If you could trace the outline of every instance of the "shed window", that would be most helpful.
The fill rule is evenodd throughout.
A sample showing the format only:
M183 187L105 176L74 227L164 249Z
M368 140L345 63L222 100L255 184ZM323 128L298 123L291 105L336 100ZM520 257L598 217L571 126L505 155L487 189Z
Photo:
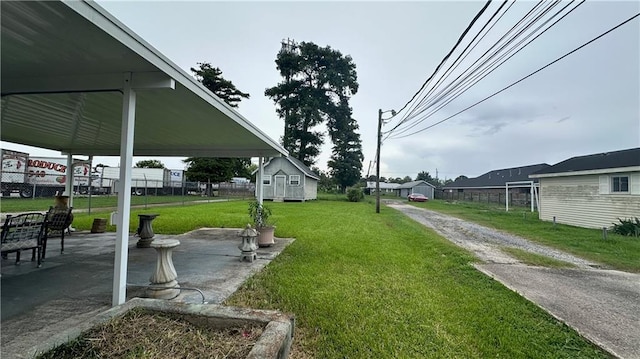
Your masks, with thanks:
M289 184L293 186L299 186L300 184L300 175L290 175L289 178Z
M616 193L617 192L629 192L629 177L627 176L615 176L617 177L612 177L612 192Z
M263 185L271 185L271 176L267 175L268 176L264 176L262 181L263 183Z

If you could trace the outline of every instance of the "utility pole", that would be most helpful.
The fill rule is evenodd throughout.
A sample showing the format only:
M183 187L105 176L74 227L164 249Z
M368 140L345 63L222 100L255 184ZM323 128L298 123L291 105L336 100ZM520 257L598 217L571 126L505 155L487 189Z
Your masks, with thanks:
M380 163L381 143L382 135L381 130L383 121L382 114L386 112L391 112L394 117L396 114L395 110L381 111L383 110L379 109L378 124L377 141L376 164L376 213L380 213Z
M376 164L376 213L380 213L380 163L381 141L382 115L383 111L379 109L378 125L377 138Z

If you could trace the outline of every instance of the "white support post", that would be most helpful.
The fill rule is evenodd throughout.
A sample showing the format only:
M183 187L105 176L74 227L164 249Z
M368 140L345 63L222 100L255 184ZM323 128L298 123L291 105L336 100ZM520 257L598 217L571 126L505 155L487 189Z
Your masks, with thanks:
M506 191L505 202L506 208L506 212L510 211L509 210L509 185L507 182L505 185Z
M131 196L131 173L133 152L135 121L136 97L136 93L131 87L131 73L124 73L124 79L120 157L120 172L118 188L117 224L116 236L113 286L112 305L116 306L124 303L126 298L129 224Z
M530 189L531 207L531 212L534 212L534 200L535 202L534 193L534 185L533 181L531 181L530 185Z
M263 163L264 158L261 156L259 157L258 170L258 175L256 180L258 183L257 182L258 193L257 200L261 207L263 203L264 194L263 196L264 191L263 170Z
M65 193L69 196L68 201L68 206L73 208L73 188L74 178L73 157L71 154L67 154L67 163L66 174Z

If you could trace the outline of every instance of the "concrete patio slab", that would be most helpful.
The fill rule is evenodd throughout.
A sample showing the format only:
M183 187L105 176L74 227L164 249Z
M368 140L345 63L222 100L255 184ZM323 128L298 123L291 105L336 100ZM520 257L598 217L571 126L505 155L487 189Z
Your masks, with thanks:
M53 335L81 323L111 307L115 237L115 233L104 233L74 232L71 236L65 237L65 253L61 255L56 240L49 241L46 260L40 269L25 254L21 265L14 265L13 254L1 262L1 301L0 322L2 328L1 347L1 358L30 358L38 344ZM231 295L249 277L263 268L294 240L278 238L273 246L257 249L257 260L250 262L240 260L238 229L205 228L180 235L156 235L154 239L179 239L180 245L173 251L173 261L182 290L178 297L171 300L179 302L219 304ZM131 235L129 239L128 278L127 299L142 296L155 268L157 254L153 248L136 248L137 237Z

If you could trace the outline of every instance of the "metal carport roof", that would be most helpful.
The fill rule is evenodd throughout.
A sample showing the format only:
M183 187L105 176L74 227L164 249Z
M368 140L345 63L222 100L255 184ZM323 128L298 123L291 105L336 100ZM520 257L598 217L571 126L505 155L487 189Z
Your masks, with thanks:
M205 88L187 73L160 53L93 1L0 1L1 21L1 107L0 138L5 141L55 150L72 155L120 156L121 167L116 240L113 305L121 304L125 298L132 156L261 157L287 155L287 151Z
M245 156L278 156L287 153L281 146L210 92L190 75L168 59L94 2L82 1L65 2L53 1L1 1L1 77L2 107L1 139L5 141L55 150L69 154L115 156L120 155L122 112L122 93L124 74L131 73L133 87L137 89L137 97L133 154L137 156ZM166 88L172 82L174 89Z

